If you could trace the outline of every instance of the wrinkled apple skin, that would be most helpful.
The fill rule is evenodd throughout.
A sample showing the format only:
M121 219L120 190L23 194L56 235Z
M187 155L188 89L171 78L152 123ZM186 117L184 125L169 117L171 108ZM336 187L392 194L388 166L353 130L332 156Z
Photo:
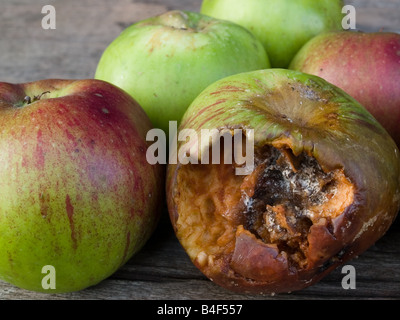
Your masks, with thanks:
M230 22L217 20L194 12L172 11L137 23L127 28L107 47L100 60L96 71L95 78L110 82L122 88L137 100L149 116L154 126L168 132L169 121L179 121L190 104L199 93L214 81L233 74L270 67L268 57L261 43L249 32L243 28Z
M206 265L195 254L189 255L195 265L208 277L218 284L233 291L251 293L289 292L302 289L317 282L339 265L360 254L368 248L384 234L393 222L399 210L400 202L400 168L399 151L391 137L369 112L345 92L318 77L284 69L271 69L232 76L216 82L210 86L197 97L184 115L180 129L191 128L198 132L202 129L254 129L254 143L256 148L268 145L278 148L290 148L295 156L305 153L315 158L325 172L343 167L345 174L355 187L354 202L329 224L322 220L310 228L308 236L307 268L297 270L289 265L285 257L276 248L259 240L250 232L238 227L234 232L233 241L226 245L235 248L228 256L218 258L218 263ZM192 220L189 216L199 212L179 212L180 203L175 201L179 187L178 175L184 164L169 164L167 175L167 198L170 217L179 241L188 253L201 251L202 242L191 237L186 230L196 230L199 226L183 225L180 216L186 215L185 223ZM195 180L188 178L188 183L195 184ZM178 152L184 143L178 144ZM212 226L208 225L206 230L211 230ZM199 249L193 250L196 245Z
M399 126L400 114L400 34L392 33L333 32L320 35L309 41L298 53L290 65L291 69L319 76L344 90L362 104L385 128L400 147L400 130Z
M305 0L299 1L287 0L204 0L201 9L201 13L217 18L235 22L249 29L263 44L269 56L271 64L273 68L287 68L290 62L299 49L310 39L319 33L328 31L341 30L343 0Z
M0 83L0 191L0 278L21 288L51 293L77 291L98 283L113 273L141 248L150 236L158 221L160 201L163 194L163 168L149 165L146 160L146 132L152 128L149 119L141 108L131 97L115 86L99 80L43 80L24 84ZM44 276L41 272L44 265L52 265L56 270L55 289L43 289L41 282ZM27 103L26 95L30 97L32 103Z

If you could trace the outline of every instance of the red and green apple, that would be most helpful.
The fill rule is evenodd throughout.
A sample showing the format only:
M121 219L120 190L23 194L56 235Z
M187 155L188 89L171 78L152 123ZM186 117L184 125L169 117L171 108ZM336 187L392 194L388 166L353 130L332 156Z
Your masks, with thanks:
M98 283L116 271L146 243L153 231L159 218L160 201L163 197L163 167L148 164L146 157L147 143L145 139L147 131L152 128L150 120L138 104L127 94L115 86L99 80L83 80L44 80L22 84L0 83L0 279L24 289L47 292L67 292L80 290ZM55 268L55 289L47 289L42 286L42 268L49 265Z
M366 33L362 32L344 31L321 34L312 39L300 50L291 63L290 68L296 70L319 76L341 88L361 103L382 124L395 140L398 146L400 145L400 34L389 32Z

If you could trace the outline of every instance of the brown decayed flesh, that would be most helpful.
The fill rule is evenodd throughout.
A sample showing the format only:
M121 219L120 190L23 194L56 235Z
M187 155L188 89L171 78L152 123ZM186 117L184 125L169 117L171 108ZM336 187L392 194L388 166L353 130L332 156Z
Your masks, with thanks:
M335 259L340 260L342 246L333 233L333 221L350 207L354 200L354 187L341 170L325 173L313 158L306 155L294 156L289 149L280 150L270 146L266 146L256 154L256 169L248 176L235 176L234 165L184 165L178 172L174 203L178 204L179 215L175 221L177 234L195 264L208 276L216 282L222 282L223 286L242 291L245 286L247 291L262 293L267 287L267 292L292 291L304 286L303 278L308 279L310 274L317 279Z

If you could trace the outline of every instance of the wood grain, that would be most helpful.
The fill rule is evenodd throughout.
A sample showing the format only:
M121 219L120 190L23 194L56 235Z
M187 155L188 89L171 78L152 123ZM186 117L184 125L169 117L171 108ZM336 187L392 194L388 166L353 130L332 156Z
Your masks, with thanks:
M106 46L127 26L142 19L173 9L180 9L196 11L200 10L201 0L156 0L146 1L118 0L114 1L104 0L50 0L1 0L0 9L0 81L15 82L25 82L48 78L92 78L99 59ZM162 221L154 235L144 248L124 266L108 279L95 286L82 291L66 294L43 294L26 291L0 281L0 299L36 299L41 300L62 299L102 299L106 300L159 299L201 299L242 300L295 299L305 300L316 299L400 299L400 222L396 222L384 237L360 257L350 262L357 270L357 288L353 290L344 290L341 285L342 278L341 269L336 270L316 285L295 293L272 296L255 296L234 294L219 287L204 277L193 265L176 239L165 211ZM347 4L353 4L357 10L357 24L359 30L368 31L382 30L400 32L400 9L399 0L348 0ZM57 9L57 30L42 30L41 25L41 7L50 3Z

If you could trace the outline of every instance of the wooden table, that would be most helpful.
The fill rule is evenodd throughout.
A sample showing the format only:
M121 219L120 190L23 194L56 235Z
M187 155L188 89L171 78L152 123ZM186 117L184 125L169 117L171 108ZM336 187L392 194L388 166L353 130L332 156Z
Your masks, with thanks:
M57 0L0 0L0 81L17 82L25 82L48 78L92 78L100 56L107 45L126 27L134 22L172 9L199 10L202 0L71 0L67 1ZM395 223L386 235L365 253L349 263L355 267L357 274L356 290L344 290L340 284L344 275L339 268L319 283L299 292L274 296L256 296L233 294L219 287L207 279L194 267L176 239L165 211L157 231L141 252L134 257L116 273L98 285L79 292L64 294L41 294L19 289L0 280L0 299L208 299L235 300L284 299L333 299L383 298L400 299L400 222ZM347 4L353 4L357 10L357 25L359 29L367 31L377 31L381 29L400 32L400 0L348 0ZM45 4L52 4L56 9L56 30L42 30L41 25L42 15L41 10Z

